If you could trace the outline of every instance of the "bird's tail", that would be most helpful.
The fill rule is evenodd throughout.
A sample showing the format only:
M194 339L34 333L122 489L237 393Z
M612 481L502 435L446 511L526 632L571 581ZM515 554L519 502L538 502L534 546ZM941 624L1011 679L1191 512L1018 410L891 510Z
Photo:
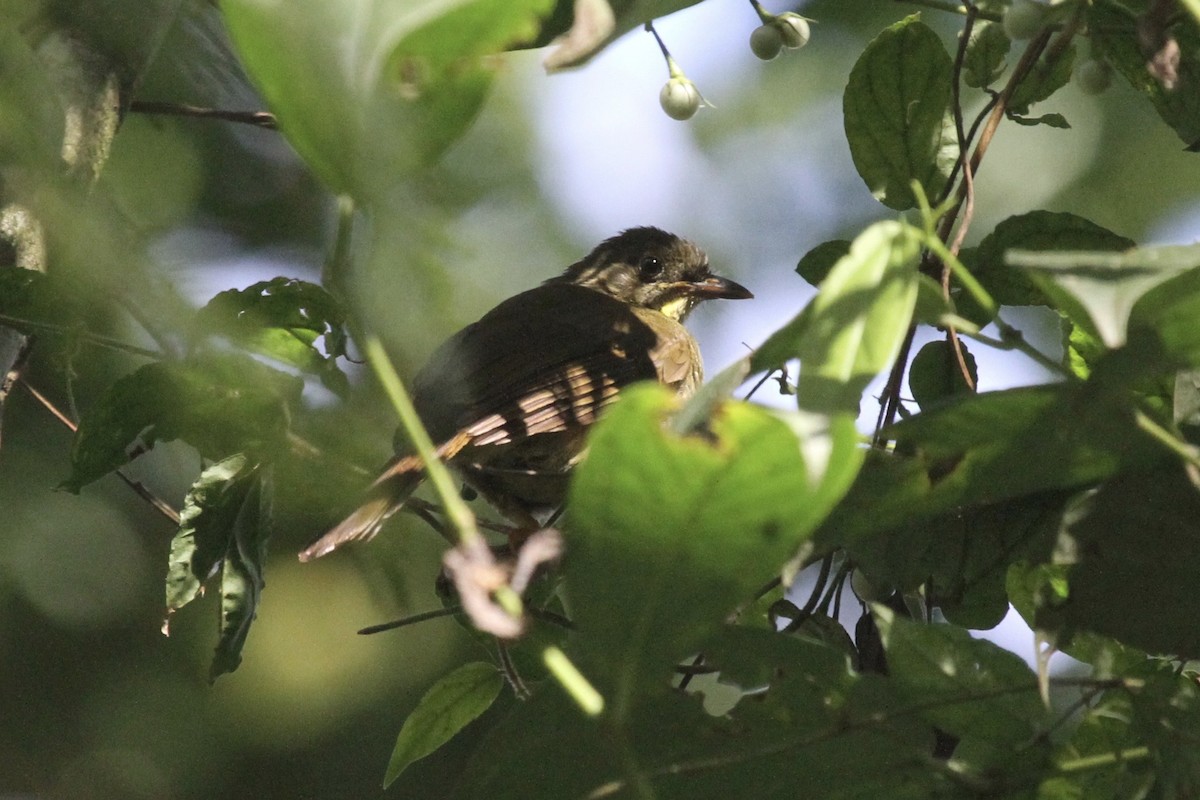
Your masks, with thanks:
M369 540L378 534L384 523L400 509L425 478L424 461L418 456L413 455L397 459L390 464L372 485L365 500L347 517L299 554L299 561L307 562L328 554L348 542ZM448 459L460 452L470 439L460 434L436 449L439 458Z

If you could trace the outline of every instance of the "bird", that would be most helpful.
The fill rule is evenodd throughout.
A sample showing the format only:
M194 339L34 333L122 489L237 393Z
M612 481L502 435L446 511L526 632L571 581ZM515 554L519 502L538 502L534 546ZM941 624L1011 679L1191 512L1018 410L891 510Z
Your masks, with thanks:
M414 405L435 446L435 455L458 471L464 483L520 528L536 531L544 517L564 504L570 472L585 453L587 430L628 384L654 379L686 398L702 383L703 367L697 342L681 323L698 304L708 299L749 299L754 295L742 285L711 272L707 256L696 244L655 227L634 227L605 240L560 275L504 301L438 346L411 384ZM349 542L371 540L424 479L424 461L400 447L353 512L299 554L301 562L316 559Z

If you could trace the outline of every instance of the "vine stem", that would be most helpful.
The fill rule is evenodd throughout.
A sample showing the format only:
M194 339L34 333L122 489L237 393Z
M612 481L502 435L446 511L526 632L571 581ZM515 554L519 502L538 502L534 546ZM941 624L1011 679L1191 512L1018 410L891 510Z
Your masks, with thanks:
M1008 81L998 96L979 134L979 138L968 160L965 156L965 149L959 148L965 172L969 171L972 178L976 175L999 125L1007 112L1012 95L1036 63L1047 46L1053 31L1045 28L1032 40L1023 53ZM883 444L882 431L894 422L899 407L902 379L907 366L915 334L915 325L910 325L909 331L891 371L881 399L881 410L876 422L873 443L877 448ZM955 191L955 200L940 220L935 235L941 242L950 242L967 198L968 181L963 179ZM970 219L964 217L964 225L969 225ZM965 229L961 233L965 239ZM961 115L961 107L957 111Z

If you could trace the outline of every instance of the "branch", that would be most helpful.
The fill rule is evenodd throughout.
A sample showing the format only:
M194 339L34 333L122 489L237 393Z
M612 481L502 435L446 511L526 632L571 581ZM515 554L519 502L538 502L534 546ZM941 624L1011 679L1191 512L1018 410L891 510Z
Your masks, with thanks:
M129 477L122 471L118 469L113 472L131 489L162 515L169 520L177 527L180 523L180 516L178 511L156 495L143 484ZM62 424L73 433L77 432L78 426L51 401L34 387L26 380L22 379L21 384L34 398Z

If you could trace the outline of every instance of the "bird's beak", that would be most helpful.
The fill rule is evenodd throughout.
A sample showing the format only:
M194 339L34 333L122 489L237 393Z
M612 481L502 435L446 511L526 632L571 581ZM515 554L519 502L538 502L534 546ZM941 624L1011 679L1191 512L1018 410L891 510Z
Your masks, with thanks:
M702 299L750 299L754 296L750 291L741 285L729 279L718 276L711 276L706 279L689 284L692 293Z

